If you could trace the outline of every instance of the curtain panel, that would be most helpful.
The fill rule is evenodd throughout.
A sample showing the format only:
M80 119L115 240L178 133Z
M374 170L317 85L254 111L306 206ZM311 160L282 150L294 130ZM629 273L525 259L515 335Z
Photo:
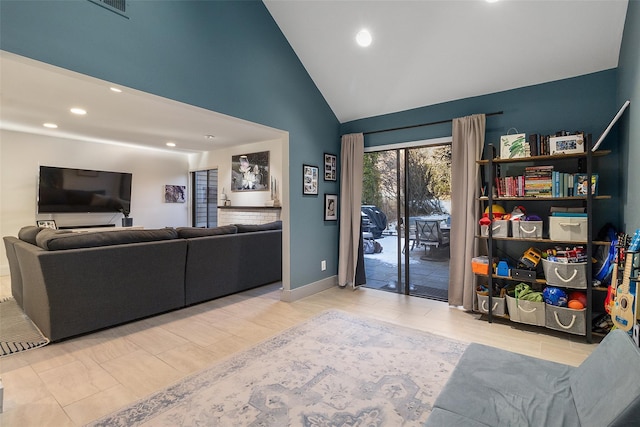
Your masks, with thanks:
M354 288L357 286L356 279L356 270L358 262L358 248L361 238L360 224L361 220L361 208L363 167L364 159L364 133L342 135L341 160L341 203L338 272L338 285L342 287L350 286Z
M474 292L474 275L471 268L471 259L476 253L478 245L475 239L479 206L478 200L479 184L479 166L476 161L480 159L485 139L486 119L484 113L455 119L452 123L452 175L451 179L452 195L452 209L450 242L451 250L449 296L449 304L453 306L461 306L467 310L473 310Z

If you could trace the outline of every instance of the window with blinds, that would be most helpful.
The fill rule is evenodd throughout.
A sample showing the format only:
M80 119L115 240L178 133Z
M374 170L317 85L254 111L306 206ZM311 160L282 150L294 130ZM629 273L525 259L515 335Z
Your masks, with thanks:
M192 202L192 223L194 227L204 227L209 228L217 226L217 209L218 205L217 201L218 189L218 169L205 170L192 172L192 190L193 194L191 198Z

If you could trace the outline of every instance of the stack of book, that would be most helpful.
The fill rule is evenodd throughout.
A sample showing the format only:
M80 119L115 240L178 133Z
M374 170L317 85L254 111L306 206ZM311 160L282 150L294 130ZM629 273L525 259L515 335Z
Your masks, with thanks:
M525 168L524 184L525 194L526 197L553 197L553 166L532 166Z
M498 193L498 197L521 197L525 196L525 177L521 175L522 176L498 177L496 179L496 186Z

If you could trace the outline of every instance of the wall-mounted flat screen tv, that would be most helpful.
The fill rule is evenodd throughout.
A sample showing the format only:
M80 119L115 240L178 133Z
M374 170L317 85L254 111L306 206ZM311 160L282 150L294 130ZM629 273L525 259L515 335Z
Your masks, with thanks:
M58 167L40 166L37 204L39 213L70 213L117 212L123 209L130 212L132 177L132 173L127 173L77 169Z

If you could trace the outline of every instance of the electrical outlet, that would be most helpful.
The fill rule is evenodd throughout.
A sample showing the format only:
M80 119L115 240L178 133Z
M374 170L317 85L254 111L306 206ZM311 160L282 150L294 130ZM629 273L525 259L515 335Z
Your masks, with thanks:
M322 260L321 263L321 271L325 271L327 267L326 266L326 260Z

